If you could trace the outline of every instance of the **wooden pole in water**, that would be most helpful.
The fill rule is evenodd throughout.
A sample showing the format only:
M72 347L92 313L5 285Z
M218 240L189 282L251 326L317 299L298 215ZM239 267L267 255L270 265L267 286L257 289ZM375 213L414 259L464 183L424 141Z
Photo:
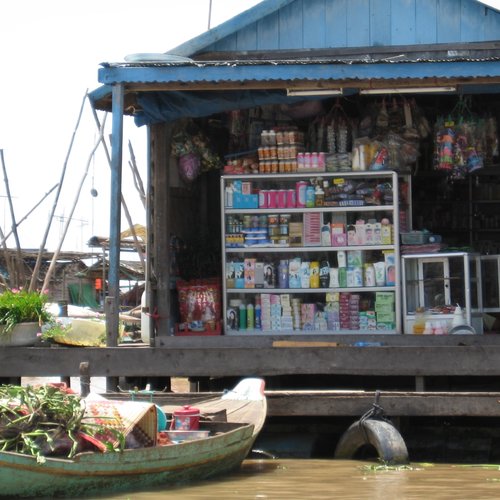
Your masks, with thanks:
M57 192L54 201L48 222L39 250L36 263L32 273L29 289L30 291L34 291L41 265L42 257L52 222L63 184L69 158L75 138L77 129L78 129L88 93L88 90L86 90L80 109L75 128L74 128L71 140L63 166Z

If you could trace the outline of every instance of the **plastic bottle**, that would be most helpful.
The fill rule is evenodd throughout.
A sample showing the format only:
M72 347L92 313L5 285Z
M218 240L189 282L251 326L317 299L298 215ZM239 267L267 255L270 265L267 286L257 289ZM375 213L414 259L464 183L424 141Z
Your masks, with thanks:
M432 335L434 332L434 328L432 322L428 320L426 320L425 323L425 327L422 333L425 335Z
M462 326L462 325L466 324L464 316L461 307L457 304L454 311L452 323L452 327Z
M247 306L247 312L246 310L247 318L247 328L252 331L255 327L254 310L254 305L250 302Z
M254 312L255 316L255 329L260 330L261 330L262 326L261 319L261 310L260 297L256 297L255 302L255 308Z
M421 307L418 307L415 312L415 320L413 326L413 334L423 334L426 326L425 309Z
M310 263L309 269L310 275L310 288L319 288L320 284L319 271L320 273L320 265L319 261L313 261L311 262Z
M240 304L239 309L239 326L240 330L246 329L247 323L247 312L245 304Z
M320 185L319 184L316 186L315 193L315 206L320 207L320 206L324 206L324 191Z
M313 186L308 186L306 189L306 207L309 208L314 208L315 204L315 190Z
M320 286L322 288L327 288L329 287L330 277L330 268L329 263L327 260L323 260L320 264L319 276Z

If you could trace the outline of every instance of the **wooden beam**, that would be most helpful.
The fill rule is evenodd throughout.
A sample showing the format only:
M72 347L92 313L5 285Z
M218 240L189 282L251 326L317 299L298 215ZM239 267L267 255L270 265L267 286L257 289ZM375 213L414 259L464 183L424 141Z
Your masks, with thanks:
M500 376L500 345L474 345L468 346L406 347L402 346L384 347L322 347L284 348L262 347L258 349L240 346L229 348L151 348L147 347L67 348L46 348L6 347L0 348L0 377L23 376L79 376L79 366L82 359L90 362L92 376L146 376L215 377L238 376L322 375L369 376L456 376Z
M426 417L430 416L439 417L463 416L476 417L498 417L500 413L500 392L434 392L430 393L414 392L397 392L379 391L379 398L378 403L383 409L385 414L390 417L410 416L415 417ZM367 391L349 391L320 390L316 391L265 391L268 403L268 416L273 417L293 416L298 417L327 417L360 416L370 409L375 400L375 392ZM196 401L211 396L215 397L221 394L215 393L170 393L155 397L154 402L162 406L182 406L189 403L195 405ZM129 394L110 395L114 399L129 399ZM144 398L146 401L149 396L135 396L136 399Z

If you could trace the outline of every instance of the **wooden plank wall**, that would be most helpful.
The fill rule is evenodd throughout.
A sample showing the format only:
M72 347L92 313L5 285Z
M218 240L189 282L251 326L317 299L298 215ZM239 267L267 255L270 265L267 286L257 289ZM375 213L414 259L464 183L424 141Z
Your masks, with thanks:
M500 14L475 0L296 0L287 5L205 48L207 52L214 51L274 50L405 45L484 41L497 40L500 29Z

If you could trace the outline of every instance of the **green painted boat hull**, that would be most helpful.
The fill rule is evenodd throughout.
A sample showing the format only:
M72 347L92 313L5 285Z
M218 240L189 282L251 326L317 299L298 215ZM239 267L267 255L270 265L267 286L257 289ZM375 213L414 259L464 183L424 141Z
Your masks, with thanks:
M238 467L248 454L255 439L254 425L247 425L208 438L171 445L151 448L144 448L113 453L82 453L73 460L48 458L44 464L38 464L34 457L14 453L0 452L0 497L8 498L25 497L78 497L143 489L164 484L179 484L204 479L230 471Z

